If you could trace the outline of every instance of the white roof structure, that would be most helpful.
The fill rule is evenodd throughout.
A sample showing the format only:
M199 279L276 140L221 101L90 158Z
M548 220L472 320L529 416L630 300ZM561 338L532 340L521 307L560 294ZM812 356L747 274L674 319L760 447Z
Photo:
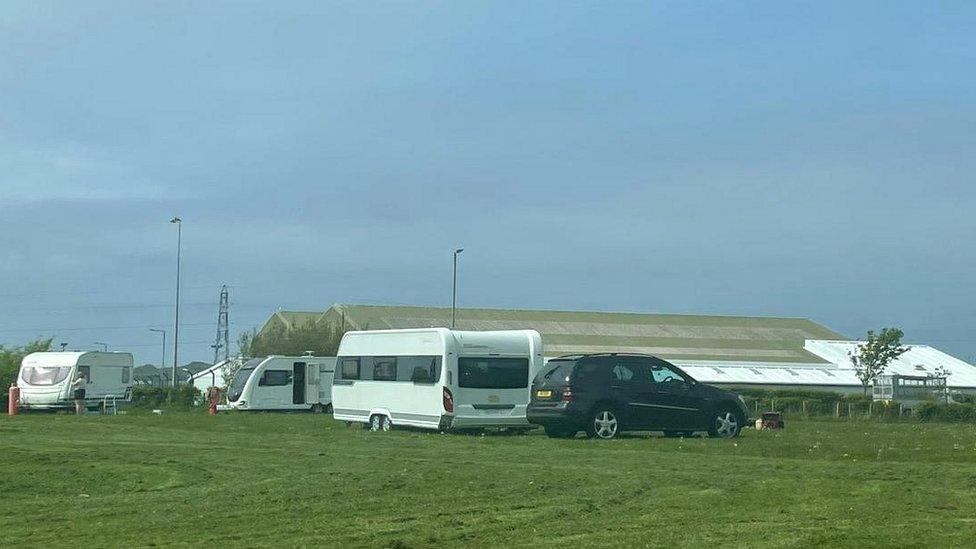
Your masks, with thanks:
M934 375L937 368L948 370L947 387L957 389L976 389L976 366L973 365L926 345L906 345L908 350L893 361L885 370L885 374L921 376ZM853 372L853 367L849 355L861 341L814 340L806 340L805 349L843 370Z
M855 373L849 354L861 342L841 340L805 340L804 349L825 362L792 363L788 362L671 360L696 379L705 383L729 385L750 385L817 388L845 391L860 390L862 386ZM976 367L966 362L926 345L905 345L910 349L893 361L885 370L886 374L921 376L934 375L937 368L941 367L948 371L947 386L953 389L976 390Z
M789 387L802 386L821 387L825 389L848 386L861 387L860 381L854 375L853 370L841 370L835 364L758 362L698 361L671 360L696 379L705 383L733 385L769 385Z

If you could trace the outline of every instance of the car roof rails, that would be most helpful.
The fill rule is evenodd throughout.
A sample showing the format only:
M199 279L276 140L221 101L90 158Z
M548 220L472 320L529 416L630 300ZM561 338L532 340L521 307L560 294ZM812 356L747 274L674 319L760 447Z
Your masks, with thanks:
M638 357L653 358L663 360L654 355L644 353L628 352L601 352L603 353L598 353L576 354L560 356L550 360L561 359L576 359L592 357L623 356L624 357Z

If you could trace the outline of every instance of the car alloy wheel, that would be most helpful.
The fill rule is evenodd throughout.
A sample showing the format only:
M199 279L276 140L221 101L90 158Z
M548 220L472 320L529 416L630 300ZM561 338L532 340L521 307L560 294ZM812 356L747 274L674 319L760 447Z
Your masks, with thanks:
M719 413L715 419L714 427L714 431L718 437L725 438L732 438L738 436L740 427L739 425L739 421L735 414L730 411L724 410Z
M619 428L619 424L617 418L613 412L609 410L601 410L596 413L593 418L593 425L592 430L596 437L603 439L611 439L616 436Z

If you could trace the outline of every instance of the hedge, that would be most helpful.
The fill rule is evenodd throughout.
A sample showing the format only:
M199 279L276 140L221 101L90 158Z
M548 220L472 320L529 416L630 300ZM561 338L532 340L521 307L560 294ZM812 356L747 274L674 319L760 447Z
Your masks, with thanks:
M176 388L168 387L160 387L144 385L135 385L132 390L132 403L136 406L148 408L157 408L165 406L180 407L193 407L203 395L192 385L182 385Z
M920 403L916 409L916 417L922 421L968 422L976 422L976 404L939 404L931 402Z

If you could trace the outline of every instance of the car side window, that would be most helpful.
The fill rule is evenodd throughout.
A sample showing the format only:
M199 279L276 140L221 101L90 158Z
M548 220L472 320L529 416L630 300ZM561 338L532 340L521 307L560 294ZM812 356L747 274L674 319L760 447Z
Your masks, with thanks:
M627 383L635 381L635 371L633 365L621 363L617 363L611 370L613 377L615 381Z
M657 383L674 383L676 382L685 383L684 378L667 365L662 364L653 363L649 365L650 374L653 381Z

